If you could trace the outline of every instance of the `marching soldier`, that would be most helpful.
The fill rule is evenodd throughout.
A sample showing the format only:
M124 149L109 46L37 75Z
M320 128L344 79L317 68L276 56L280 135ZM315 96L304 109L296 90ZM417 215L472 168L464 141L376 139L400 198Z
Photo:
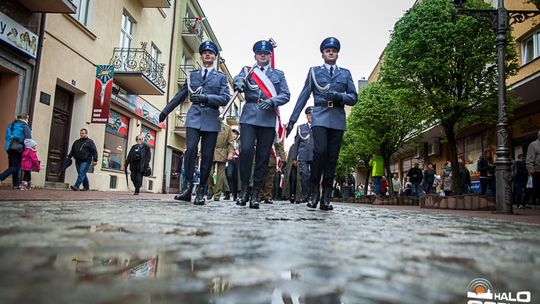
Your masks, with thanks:
M214 165L211 171L213 173L215 167L216 173L216 179L215 184L212 178L209 178L208 184L209 186L208 199L210 199L212 193L214 201L219 201L222 191L228 193L229 191L229 186L227 182L225 171L227 161L232 159L234 148L233 135L231 127L222 121L222 130L218 134L218 135L214 152Z
M261 197L264 201L265 204L273 204L273 199L277 193L274 193L274 183L276 172L281 173L282 169L286 166L286 155L284 149L284 145L280 142L274 142L274 152L269 155L268 167L264 184ZM282 160L282 164L278 160L278 156Z
M194 201L194 205L205 205L204 195L213 160L214 150L218 133L220 131L219 106L224 106L230 98L226 75L214 69L214 62L219 51L216 45L210 41L205 41L199 47L202 63L202 68L191 72L187 79L187 82L166 106L161 113L159 119L161 123L179 104L185 101L188 96L192 104L188 111L186 121L186 150L184 156L184 166L186 186L174 199L183 201L190 202L193 185L193 175L198 152L199 139L201 144L200 184Z
M332 189L332 185L343 135L346 125L344 105L355 105L357 101L357 92L350 71L344 68L336 66L340 45L339 40L333 37L328 37L321 42L320 49L324 61L323 65L310 68L304 87L298 98L297 102L287 128L287 136L291 131L312 92L314 99L312 131L314 143L314 157L311 168L311 194L307 207L316 208L320 200L320 210L333 210L329 200ZM323 195L320 194L321 175L322 177Z
M232 128L233 136L233 151L231 159L228 161L226 171L227 179L230 191L233 195L233 200L235 201L237 200L239 175L238 171L239 153L239 140L240 134L238 130ZM230 193L226 191L224 200L230 200Z
M305 112L308 122L297 127L297 132L295 138L295 142L293 146L293 159L300 171L301 187L301 203L307 203L309 198L310 182L310 178L311 172L310 167L313 160L313 152L314 146L312 132L311 128L313 107L310 106L306 108Z
M240 120L240 130L242 137L240 144L240 165L241 193L236 205L245 206L249 199L249 207L259 209L259 193L263 184L267 168L268 156L276 134L276 111L278 107L287 103L290 97L289 90L283 72L269 66L274 46L268 41L262 40L254 43L253 50L256 63L251 69L245 67L234 79L234 90L245 93L245 101ZM252 192L248 194L254 156L255 158L255 168L253 174L253 187ZM250 76L245 79L246 74Z

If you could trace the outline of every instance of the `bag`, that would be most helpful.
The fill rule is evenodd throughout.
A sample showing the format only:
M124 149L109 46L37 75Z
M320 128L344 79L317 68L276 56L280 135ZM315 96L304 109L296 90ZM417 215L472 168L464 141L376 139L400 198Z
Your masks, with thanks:
M533 180L532 176L528 176L528 180L526 186L527 189L532 189L533 187Z
M24 149L24 145L16 138L12 138L9 149L11 151L19 153L22 153Z
M150 167L146 167L143 171L143 176L148 177L152 175L152 171Z

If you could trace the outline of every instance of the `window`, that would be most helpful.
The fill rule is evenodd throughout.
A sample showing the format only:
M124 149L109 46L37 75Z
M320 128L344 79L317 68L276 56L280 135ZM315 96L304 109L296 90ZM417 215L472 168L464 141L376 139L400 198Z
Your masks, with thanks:
M121 28L120 44L119 44L121 48L129 48L131 47L131 43L133 39L133 33L134 21L129 17L125 11L122 17Z
M522 64L526 64L532 61L538 57L540 56L540 30L539 30L532 35L526 39L525 38L522 42Z
M145 140L144 138L145 143L149 145L151 151L151 155L150 168L152 168L152 172L154 172L154 163L156 135L156 131L151 129L148 127L142 124L141 129L141 133L145 135Z
M155 71L159 71L159 65L161 54L160 50L152 43L151 46L151 50L152 66L151 70Z
M77 8L77 9L76 13L72 14L72 16L85 26L88 26L88 14L89 0L71 0L71 1Z
M109 119L106 127L103 153L102 168L117 170L121 170L127 154L127 150L129 127L129 118L115 111L111 110L109 115Z

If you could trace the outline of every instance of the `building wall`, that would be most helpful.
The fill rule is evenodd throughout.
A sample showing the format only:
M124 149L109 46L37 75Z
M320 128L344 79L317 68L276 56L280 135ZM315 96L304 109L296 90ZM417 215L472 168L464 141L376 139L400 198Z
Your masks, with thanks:
M93 173L89 175L91 189L102 190L111 190L109 186L109 176L116 176L119 180L116 190L127 190L126 183L122 182L124 173L116 170L112 171L102 169L100 164L103 158L105 131L105 124L90 123L94 93L96 65L109 64L113 54L113 48L119 46L122 13L126 11L135 21L132 48L140 48L140 42L148 42L146 51L150 52L150 46L153 42L161 52L160 62L166 64L163 76L167 79L169 66L167 59L170 55L170 34L172 30L173 8L143 8L138 0L109 1L101 0L99 1L90 1L89 16L89 25L86 27L69 15L60 14L48 16L45 31L42 62L38 83L38 91L51 95L51 105L45 105L36 100L34 120L34 137L38 143L38 152L43 165L47 166L47 154L49 147L51 125L56 87L62 87L74 94L73 111L70 128L69 143L79 138L79 130L86 127L89 131L89 136L96 144L99 159ZM158 129L154 159L153 177L147 178L154 183L152 192L158 192L161 186L165 149L165 132ZM120 106L111 102L111 109L131 116L127 148L134 144L134 138L140 132L143 119L125 110ZM166 103L165 95L146 96L141 97L160 110ZM45 169L33 176L33 181L36 186L45 186ZM65 183L75 182L75 170L73 166L66 171Z

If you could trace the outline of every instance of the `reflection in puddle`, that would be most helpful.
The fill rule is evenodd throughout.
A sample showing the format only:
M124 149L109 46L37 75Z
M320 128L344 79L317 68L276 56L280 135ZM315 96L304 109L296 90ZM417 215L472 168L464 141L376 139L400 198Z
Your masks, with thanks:
M74 258L73 260L76 264L75 271L78 276L85 280L90 280L105 277L113 277L118 276L127 280L144 278L149 279L155 277L157 270L158 258L143 259L120 256L118 257L93 257L89 260L82 258Z

